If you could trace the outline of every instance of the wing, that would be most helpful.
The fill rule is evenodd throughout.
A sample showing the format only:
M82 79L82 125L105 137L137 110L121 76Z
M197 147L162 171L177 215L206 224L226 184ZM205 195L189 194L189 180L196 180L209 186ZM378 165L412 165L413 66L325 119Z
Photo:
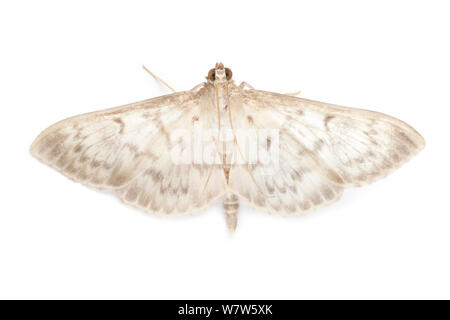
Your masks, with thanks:
M360 186L374 181L385 176L400 166L421 150L425 144L424 139L411 127L405 123L392 117L374 112L337 106L290 96L254 90L241 90L235 94L233 110L239 109L242 114L233 116L236 128L274 128L278 130L278 164L271 170L261 164L232 167L230 174L230 188L256 206L271 212L286 214L300 214L313 208L331 203L339 199L345 187ZM259 148L265 148L266 141L259 142Z
M120 107L73 117L54 124L40 134L32 144L31 151L35 157L72 179L94 188L113 190L126 203L152 213L169 214L179 214L190 213L204 207L214 199L223 195L225 188L225 179L223 171L205 164L192 165L192 163L174 160L174 154L181 156L195 125L209 127L207 114L201 111L202 96L192 91L186 91L143 101ZM207 179L207 187L203 189Z

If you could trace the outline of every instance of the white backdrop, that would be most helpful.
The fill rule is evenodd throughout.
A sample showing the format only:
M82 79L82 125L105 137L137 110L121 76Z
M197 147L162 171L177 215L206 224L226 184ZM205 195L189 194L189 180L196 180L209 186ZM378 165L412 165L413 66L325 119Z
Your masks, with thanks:
M0 81L1 131L0 298L192 298L450 298L450 284L448 178L450 56L448 2L444 1L194 1L43 1L5 1L0 4ZM218 60L233 70L236 82L245 80L256 88L278 92L302 91L302 97L348 106L372 109L398 117L415 127L426 139L428 145L420 154L389 177L372 185L347 191L339 203L301 218L288 219L262 213L243 205L236 235L229 237L220 203L197 216L165 220L122 205L115 197L76 184L33 158L28 149L35 136L49 125L69 116L128 103L168 93L140 68L145 64L178 90L186 90L201 82Z

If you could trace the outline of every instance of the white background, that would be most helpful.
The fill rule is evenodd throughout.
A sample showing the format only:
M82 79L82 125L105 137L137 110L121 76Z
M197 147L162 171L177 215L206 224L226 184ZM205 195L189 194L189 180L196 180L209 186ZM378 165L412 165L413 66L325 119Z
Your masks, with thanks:
M449 8L446 1L167 1L3 1L0 5L0 105L1 109L0 298L268 298L450 298L449 146L450 84ZM92 190L71 181L33 158L28 149L35 136L49 125L69 116L128 103L168 93L142 70L140 65L145 64L178 90L186 90L201 82L217 60L232 68L236 82L245 80L257 88L277 92L302 91L302 97L349 106L368 108L395 116L414 126L426 139L427 147L416 157L389 177L372 185L347 191L340 202L305 217L288 219L264 214L243 205L236 235L229 237L220 203L198 216L174 219L155 217L127 207L112 195Z

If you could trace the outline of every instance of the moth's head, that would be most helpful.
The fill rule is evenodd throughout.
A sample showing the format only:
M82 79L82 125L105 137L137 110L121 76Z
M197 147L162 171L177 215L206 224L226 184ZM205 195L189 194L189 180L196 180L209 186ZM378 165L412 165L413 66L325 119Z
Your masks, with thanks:
M223 82L228 81L232 79L232 72L229 68L225 68L223 64L221 63L216 63L216 66L208 72L207 80L212 83L217 82Z

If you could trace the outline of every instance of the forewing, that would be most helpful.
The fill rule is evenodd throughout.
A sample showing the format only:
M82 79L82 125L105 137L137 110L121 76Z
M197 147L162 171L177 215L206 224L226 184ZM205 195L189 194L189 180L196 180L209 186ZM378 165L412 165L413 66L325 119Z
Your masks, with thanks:
M291 213L301 213L314 207L330 203L338 199L344 187L357 186L372 182L388 174L405 162L422 149L425 143L422 137L411 127L398 119L379 113L363 110L347 108L289 96L255 90L244 90L238 95L245 115L237 126L244 128L275 128L279 130L279 163L277 172L269 172L260 165L250 165L248 169L241 166L234 167L230 174L230 185L233 190L257 206L272 212ZM255 181L254 186L246 190L244 185L251 181ZM247 170L246 183L241 177Z
M114 190L124 202L150 212L165 214L181 214L195 211L205 206L212 200L222 195L225 189L225 179L222 172L214 167L210 173L210 166L174 163L172 157L173 150L183 146L183 141L173 141L171 134L174 130L183 130L188 134L192 131L195 124L202 124L206 119L201 112L201 97L188 91L147 100L120 107L73 117L54 124L40 134L31 146L32 155L74 180L95 188ZM205 190L200 187L205 184L208 174L214 177Z

